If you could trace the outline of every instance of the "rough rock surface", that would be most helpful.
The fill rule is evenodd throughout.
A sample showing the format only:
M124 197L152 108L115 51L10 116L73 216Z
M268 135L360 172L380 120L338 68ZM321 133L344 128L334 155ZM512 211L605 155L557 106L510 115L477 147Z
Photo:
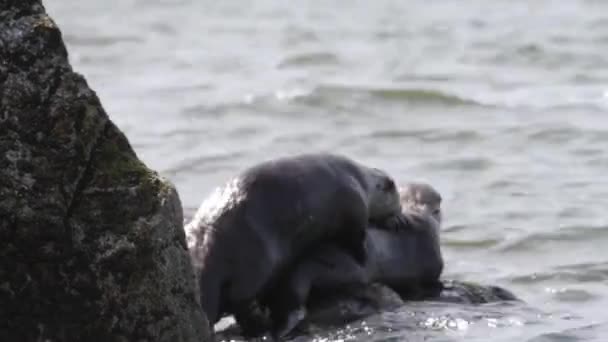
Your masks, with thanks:
M207 341L209 335L207 322L198 303L192 267L187 252L182 224L182 207L174 187L140 162L126 138L109 119L96 96L82 76L72 71L60 31L38 0L0 0L0 341Z

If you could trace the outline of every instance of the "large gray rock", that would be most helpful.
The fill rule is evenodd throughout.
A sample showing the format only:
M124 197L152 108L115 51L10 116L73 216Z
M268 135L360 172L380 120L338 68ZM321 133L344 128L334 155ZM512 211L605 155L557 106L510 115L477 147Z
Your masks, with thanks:
M204 341L209 339L208 324L198 304L192 266L187 252L182 224L182 208L174 187L140 162L125 137L108 118L95 94L82 76L72 71L60 31L39 2L32 0L0 0L0 341Z

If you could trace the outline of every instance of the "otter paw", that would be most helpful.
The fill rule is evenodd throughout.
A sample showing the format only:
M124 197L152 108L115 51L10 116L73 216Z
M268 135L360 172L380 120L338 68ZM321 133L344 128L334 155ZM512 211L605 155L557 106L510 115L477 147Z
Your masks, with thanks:
M403 215L394 215L386 219L381 222L380 227L390 231L398 232L407 229L410 225L410 223L407 218Z
M306 316L306 309L303 307L301 307L289 313L286 318L284 323L273 332L273 337L275 341L280 341L285 339L296 327L299 323L303 321Z
M270 320L267 314L257 301L253 301L247 304L238 306L234 313L234 317L241 330L242 336L249 338L254 338L263 336L266 332L270 330L271 324Z

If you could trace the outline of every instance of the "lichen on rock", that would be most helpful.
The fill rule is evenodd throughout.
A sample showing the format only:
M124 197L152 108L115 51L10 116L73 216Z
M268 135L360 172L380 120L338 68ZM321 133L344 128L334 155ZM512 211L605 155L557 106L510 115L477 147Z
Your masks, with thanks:
M183 233L181 203L173 185L145 166L137 157L126 138L107 116L96 95L82 76L72 71L60 31L38 0L0 0L0 341L77 341L92 340L115 341L206 341L209 337L208 325L197 300L194 276Z

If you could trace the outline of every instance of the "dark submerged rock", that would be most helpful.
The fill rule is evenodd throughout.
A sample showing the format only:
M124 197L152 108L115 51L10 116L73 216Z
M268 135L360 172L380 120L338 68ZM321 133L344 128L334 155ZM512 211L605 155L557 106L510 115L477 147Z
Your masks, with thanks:
M321 296L316 296L312 298L308 305L308 314L306 318L299 328L299 333L314 333L318 332L324 328L335 326L341 326L366 317L385 311L394 310L406 304L405 301L394 291L388 287L377 283L369 285L343 289L338 292L325 294Z
M182 223L182 207L175 187L139 161L127 139L109 119L96 96L82 76L72 71L60 31L38 0L0 0L0 341L209 341L208 325L198 302L193 271L187 251Z
M304 322L299 328L299 332L305 334L321 332L323 328L344 325L384 311L394 310L402 306L406 306L408 301L422 301L467 304L482 304L503 301L519 300L509 290L496 286L487 286L470 282L451 280L442 281L442 286L435 288L424 293L398 293L387 287L380 284L375 284L349 289L343 289L339 292L315 298L309 304L307 317Z
M434 296L428 298L424 298L424 300L430 300L444 302L467 304L481 304L505 301L521 301L512 292L502 287L491 285L486 286L470 282L449 280L443 282L443 289Z

